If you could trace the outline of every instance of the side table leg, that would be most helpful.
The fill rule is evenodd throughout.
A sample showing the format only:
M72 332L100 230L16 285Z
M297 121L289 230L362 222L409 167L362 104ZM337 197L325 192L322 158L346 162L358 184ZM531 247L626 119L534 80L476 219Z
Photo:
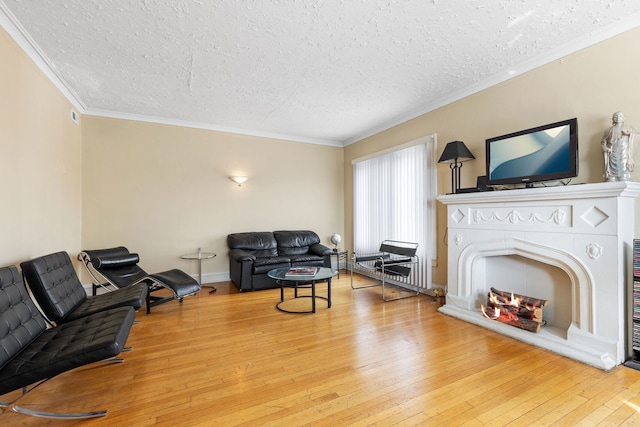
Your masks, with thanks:
M312 313L315 313L316 311L316 293L315 284L316 284L315 280L311 282L312 298Z
M202 257L198 258L198 269L199 283L202 288L202 258L200 258ZM215 286L211 285L208 285L203 287L205 287L207 287L212 289L208 292L211 293L212 293L216 291L217 289Z
M332 304L331 299L331 278L329 278L327 282L327 292L328 304L328 308L331 308Z

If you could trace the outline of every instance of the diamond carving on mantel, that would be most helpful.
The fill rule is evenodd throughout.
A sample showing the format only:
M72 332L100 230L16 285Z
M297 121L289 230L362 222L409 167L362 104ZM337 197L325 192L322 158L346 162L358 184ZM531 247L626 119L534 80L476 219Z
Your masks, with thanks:
M517 224L521 222L528 223L537 223L546 224L553 223L560 225L564 223L567 215L566 211L563 209L557 208L550 212L530 212L522 214L519 211L512 209L502 215L498 212L494 211L485 216L480 209L473 210L472 216L475 223L483 223L496 222L501 223L508 222L512 224Z
M601 224L609 218L607 214L598 208L593 206L585 212L581 217L582 220L589 225L594 228L598 227Z
M460 223L464 218L465 217L464 213L460 210L458 209L452 214L452 218L456 223Z

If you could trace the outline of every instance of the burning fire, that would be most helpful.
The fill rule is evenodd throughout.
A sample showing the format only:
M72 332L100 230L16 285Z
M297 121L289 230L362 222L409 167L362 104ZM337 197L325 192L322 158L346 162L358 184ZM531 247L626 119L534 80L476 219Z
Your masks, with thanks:
M513 292L511 292L511 297L507 300L500 298L490 290L488 295L489 301L493 307L487 308L483 305L481 305L481 311L484 316L492 320L496 320L501 317L505 320L517 320L517 316L512 310L501 310L500 306L504 306L520 308L524 308L530 311L532 311L536 308L527 304L522 304L522 299L514 296Z
M500 308L496 307L493 307L493 313L491 314L487 313L487 310L484 305L481 305L481 311L484 316L489 319L494 320L498 319L500 315Z
M487 306L481 305L481 311L483 316L489 319L494 320L533 332L539 332L541 326L545 323L542 316L542 308L547 304L547 300L542 300L535 298L502 291L491 288L488 294Z

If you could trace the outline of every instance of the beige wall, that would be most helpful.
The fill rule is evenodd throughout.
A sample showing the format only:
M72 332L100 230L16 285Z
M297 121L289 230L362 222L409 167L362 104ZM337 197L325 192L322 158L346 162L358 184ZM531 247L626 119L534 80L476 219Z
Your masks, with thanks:
M475 186L476 176L485 174L484 142L487 138L577 116L579 124L579 176L573 183L602 182L603 162L600 141L603 131L610 125L613 111L624 111L628 123L640 130L640 85L637 80L640 67L640 28L638 28L531 71L500 84L346 147L345 152L345 234L347 247L351 247L353 230L352 181L351 161L358 157L426 135L436 133L438 137L438 154L450 140L463 140L478 160L465 162L462 172L462 187ZM446 247L443 242L446 225L446 208L438 203L437 221L438 266L434 271L434 283L446 285ZM446 165L438 167L438 194L450 192L450 171ZM635 171L633 180L640 181L640 171Z
M230 232L269 231L280 229L308 229L316 231L324 243L330 245L329 236L334 232L343 233L343 148L331 147L173 126L85 116L83 120L83 247L88 249L122 245L140 254L143 268L151 272L176 266L192 274L197 272L197 263L178 259L181 254L192 253L199 247L217 254L215 259L203 263L203 274L228 274L226 237ZM249 176L249 180L240 187L227 177L235 175Z
M70 116L72 106L50 81L33 63L4 30L0 28L0 181L2 200L0 211L0 266L15 264L30 258L65 249L74 256L80 249L81 233L81 128L73 123Z

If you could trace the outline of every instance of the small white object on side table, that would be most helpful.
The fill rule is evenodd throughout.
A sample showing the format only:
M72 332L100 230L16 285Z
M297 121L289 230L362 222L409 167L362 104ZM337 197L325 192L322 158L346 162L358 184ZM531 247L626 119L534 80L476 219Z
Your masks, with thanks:
M198 248L198 253L182 255L181 256L182 259L191 260L198 260L198 275L199 279L198 282L202 287L202 260L212 259L217 256L215 253L206 252L202 252L201 248ZM207 285L203 287L213 288L208 292L210 293L215 292L217 289L214 285Z

